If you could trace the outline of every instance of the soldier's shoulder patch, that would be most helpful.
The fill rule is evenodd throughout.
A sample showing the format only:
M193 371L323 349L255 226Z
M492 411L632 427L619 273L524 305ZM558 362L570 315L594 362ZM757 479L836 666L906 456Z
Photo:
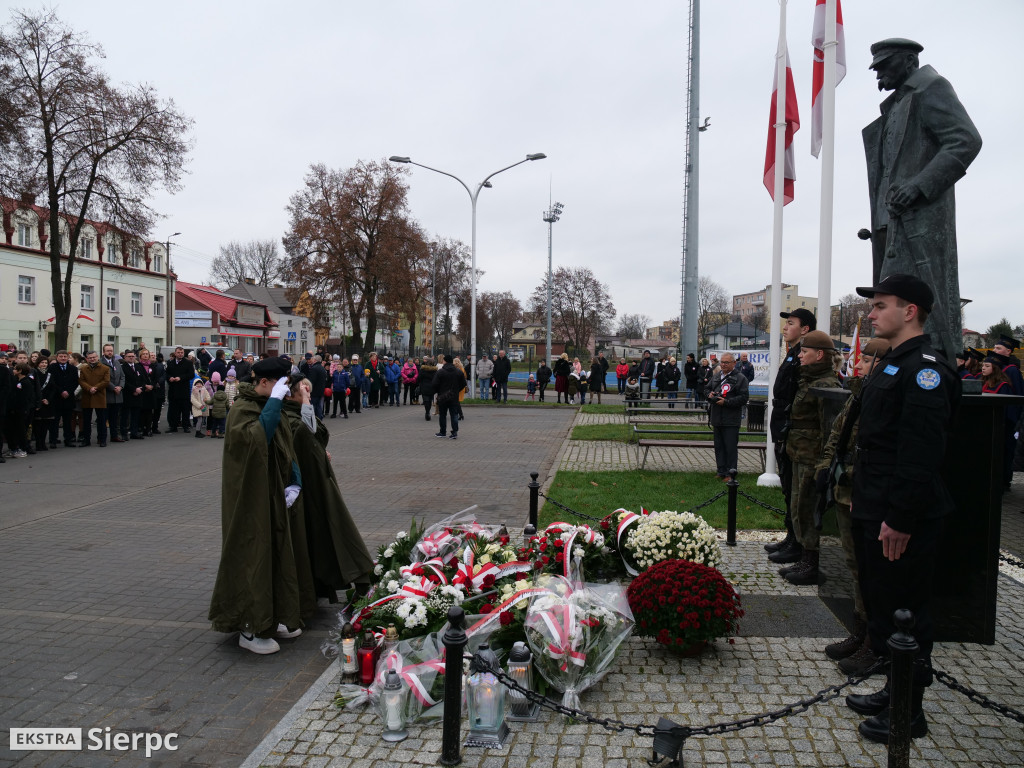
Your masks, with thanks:
M917 373L916 380L919 387L926 390L930 390L938 387L941 381L941 377L937 370L926 368L921 370Z

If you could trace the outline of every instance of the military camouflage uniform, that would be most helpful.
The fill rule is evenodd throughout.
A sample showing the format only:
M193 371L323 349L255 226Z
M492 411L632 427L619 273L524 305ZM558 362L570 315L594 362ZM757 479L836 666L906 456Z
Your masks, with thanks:
M795 536L804 550L816 552L819 548L819 532L813 523L817 496L815 488L815 467L823 452L826 436L824 432L824 402L809 391L812 387L839 388L839 383L833 367L833 353L826 353L825 359L817 363L800 366L798 387L791 411L789 431L785 448L793 466L793 474L791 507Z

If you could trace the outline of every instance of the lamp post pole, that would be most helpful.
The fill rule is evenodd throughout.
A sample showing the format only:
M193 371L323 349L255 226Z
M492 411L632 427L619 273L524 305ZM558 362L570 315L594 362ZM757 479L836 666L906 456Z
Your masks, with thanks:
M174 306L173 295L171 283L171 271L170 250L171 238L180 235L180 232L175 232L167 238L165 243L166 269L166 291L167 297L165 303L165 311L167 316L166 323L166 345L174 345L173 334L174 323L173 325Z
M471 202L472 218L471 251L472 256L471 271L471 346L467 368L468 385L470 398L475 398L475 361L477 348L476 329L476 282L477 278L476 263L476 214L478 197L481 190L492 186L489 180L498 174L528 161L543 159L547 156L543 153L535 153L527 155L524 159L491 173L472 192L466 183L458 177L450 173L412 161L408 156L391 156L388 161L414 165L455 179L466 190Z
M561 212L564 207L560 202L555 202L552 206L549 199L550 208L544 213L543 220L549 224L548 245L547 304L546 329L546 358L550 362L552 358L552 286L553 282L552 271L552 255L553 223L559 220Z

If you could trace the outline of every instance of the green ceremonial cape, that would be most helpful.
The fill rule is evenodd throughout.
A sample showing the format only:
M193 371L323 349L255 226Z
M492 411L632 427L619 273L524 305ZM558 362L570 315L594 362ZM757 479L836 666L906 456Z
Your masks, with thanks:
M290 509L285 504L285 487L293 482L293 463L295 459L290 426L283 414L270 443L260 417L268 398L257 395L251 384L242 383L228 415L224 443L222 473L222 553L209 614L214 630L224 632L242 631L259 635L273 633L279 623L293 629L303 627L303 620L315 612L316 600L309 563L302 506L303 493Z
M353 583L370 581L374 562L343 499L335 473L326 452L330 434L326 427L318 420L315 436L301 419L301 403L285 401L283 414L290 426L295 454L303 480L302 499L311 566L318 596L327 596L332 602L337 601L336 592Z

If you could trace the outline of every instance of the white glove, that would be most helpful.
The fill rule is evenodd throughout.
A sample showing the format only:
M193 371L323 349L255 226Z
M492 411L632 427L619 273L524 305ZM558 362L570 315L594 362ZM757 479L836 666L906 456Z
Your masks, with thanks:
M270 395L271 398L282 400L290 394L290 388L288 384L288 377L281 377L274 386Z
M301 486L295 485L290 485L285 488L285 493L286 507L290 508L299 496L301 490Z

